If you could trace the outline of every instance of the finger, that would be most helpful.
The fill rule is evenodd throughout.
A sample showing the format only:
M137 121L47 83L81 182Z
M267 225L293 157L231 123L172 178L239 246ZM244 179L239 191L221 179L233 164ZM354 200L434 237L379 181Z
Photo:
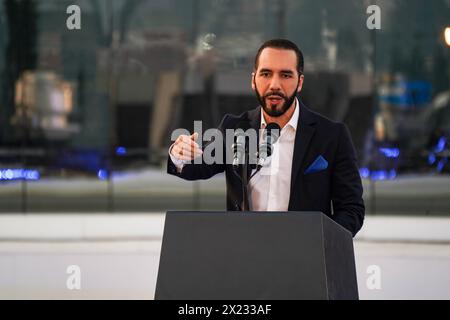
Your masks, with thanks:
M172 156L173 156L178 159L182 159L181 158L183 154L182 153L182 148L178 145L174 145L172 149L172 153L171 151Z
M172 150L175 155L176 158L181 159L188 160L192 160L192 159L202 155L203 153L201 149L193 149L188 147L184 148L183 148L179 145L175 145Z
M182 152L180 152L180 155L192 157L196 157L202 155L202 154L201 150L198 149L196 150L182 149Z
M180 142L179 146L185 150L201 150L198 144L194 142L191 140L188 141L190 142L186 142L184 141Z
M181 135L176 139L175 143L185 142L188 143L193 141L191 137L193 136L191 135Z
M175 157L176 159L178 154L178 149L179 147L175 144L174 143L172 147L171 147L169 151L170 155Z
M181 160L185 160L190 161L194 159L194 158L190 156L182 155L183 156L178 156L178 159Z
M177 139L176 138L175 143L180 143L180 142L185 140L187 136L188 139L190 139L190 137L185 135L179 135Z
M181 149L182 150L180 145L178 144L174 144L174 147L173 145L171 152L172 150L172 154L176 155L180 153Z
M194 158L190 157L184 155L182 156L179 155L175 158L178 160L188 161L192 161L193 159Z
M194 140L194 135L197 135L198 138L198 134L194 133L193 135L189 136L182 136L182 138L180 142L184 142L185 143L194 145L198 146L198 145Z
M190 139L194 141L198 139L198 134L199 133L195 132L190 136Z

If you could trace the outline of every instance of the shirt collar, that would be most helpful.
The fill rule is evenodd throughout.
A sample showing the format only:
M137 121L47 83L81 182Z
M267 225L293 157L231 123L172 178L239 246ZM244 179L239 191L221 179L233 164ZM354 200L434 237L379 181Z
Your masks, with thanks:
M295 98L295 106L294 104L295 110L291 118L287 124L285 125L292 127L296 132L298 123L299 115L299 103L297 98ZM265 128L267 124L264 117L263 113L263 109L261 107L261 124L260 128Z

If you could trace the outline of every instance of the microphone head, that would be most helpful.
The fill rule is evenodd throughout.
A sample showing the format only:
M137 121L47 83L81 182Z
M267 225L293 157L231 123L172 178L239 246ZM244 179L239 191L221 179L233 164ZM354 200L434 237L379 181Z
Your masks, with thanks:
M276 123L272 123L274 122L268 124L265 128L263 132L263 141L260 147L260 152L259 167L263 167L262 166L266 160L266 159L272 155L272 149L274 144L278 140L280 133L280 126Z

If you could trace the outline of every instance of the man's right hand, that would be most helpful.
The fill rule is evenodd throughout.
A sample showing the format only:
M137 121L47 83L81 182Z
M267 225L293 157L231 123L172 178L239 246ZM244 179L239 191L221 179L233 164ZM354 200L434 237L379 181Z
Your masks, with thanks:
M176 140L172 146L170 152L171 155L177 159L190 161L202 155L203 153L199 146L195 141L198 137L198 133L195 133L189 136L187 135L180 135Z

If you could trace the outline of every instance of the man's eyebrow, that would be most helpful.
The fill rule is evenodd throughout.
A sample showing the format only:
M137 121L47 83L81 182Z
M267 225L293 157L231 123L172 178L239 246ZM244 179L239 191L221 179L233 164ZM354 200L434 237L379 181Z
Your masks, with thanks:
M288 69L284 69L280 71L280 73L289 75L293 75L295 73L291 70ZM272 70L267 68L263 68L258 72L260 73L264 73L268 72L272 73L274 71Z

